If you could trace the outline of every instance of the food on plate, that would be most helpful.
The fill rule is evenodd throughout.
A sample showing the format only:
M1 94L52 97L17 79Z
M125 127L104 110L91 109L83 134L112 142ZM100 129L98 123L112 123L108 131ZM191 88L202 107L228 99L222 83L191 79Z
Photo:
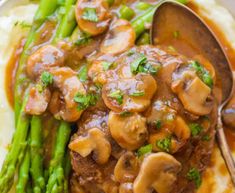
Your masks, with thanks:
M10 84L14 89L9 95L14 98L15 123L16 131L0 173L0 192L7 193L15 183L17 193L29 191L51 193L55 192L88 193L185 193L196 192L202 183L202 174L210 164L211 156L215 142L215 129L217 121L217 94L221 88L213 64L204 57L195 52L193 57L186 57L172 47L166 47L159 45L150 45L149 31L154 10L159 5L159 1L129 1L124 5L121 1L103 0L75 0L55 1L41 0L34 17L31 29L25 39L21 39L17 49L20 53L13 63L13 69L10 75L14 80ZM223 119L227 125L234 127L234 117L233 102L223 111ZM176 31L172 36L179 36ZM18 176L14 183L15 174Z

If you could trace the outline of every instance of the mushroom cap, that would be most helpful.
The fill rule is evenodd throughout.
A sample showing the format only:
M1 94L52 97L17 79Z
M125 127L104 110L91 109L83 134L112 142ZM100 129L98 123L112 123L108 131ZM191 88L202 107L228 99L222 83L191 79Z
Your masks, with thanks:
M48 69L52 67L56 67L63 66L64 64L65 58L64 54L61 50L54 46L50 45L45 45L36 50L33 54L30 55L27 61L26 72L27 70L27 75L32 79L36 79L40 76L43 71L47 71Z
M106 36L102 43L100 48L101 50L101 52L108 54L115 54L113 55L119 54L127 50L133 46L134 46L136 37L135 32L133 28L130 23L126 20L122 19L117 19L111 24L109 32Z
M27 114L34 115L40 115L46 111L47 107L51 97L51 93L49 89L47 88L43 89L42 93L41 91L40 93L36 87L32 87L31 89L30 87L29 96L25 107L25 111Z
M134 193L151 193L153 188L156 192L161 193L169 193L172 189L173 185L177 178L177 175L181 169L181 164L172 156L166 153L161 152L159 153L153 153L146 157L144 159L141 166L140 171L137 177L134 182L133 187Z
M50 69L50 72L53 76L53 86L59 90L60 95L58 97L58 92L52 96L52 104L50 104L50 110L52 110L51 113L53 113L55 117L60 118L61 118L66 121L72 122L78 120L80 117L83 111L79 111L77 110L78 104L74 101L74 97L75 97L77 93L84 94L86 94L86 90L81 82L78 78L76 72L71 69L67 67L63 67L59 68L54 68ZM58 108L53 107L53 105L59 105ZM63 100L63 102L60 101ZM53 109L58 109L56 110Z
M211 95L211 90L200 78L196 76L195 72L187 71L187 70L182 73L182 74L178 80L173 81L171 87L173 91L177 94L183 105L186 110L196 115L206 115L210 113L213 107L212 102L213 101L208 101L208 97L209 99Z
M72 150L78 153L83 157L85 157L89 155L93 150L93 159L99 164L103 164L107 162L110 156L111 152L111 146L109 142L106 138L104 133L100 130L96 128L94 128L89 130L86 136L80 136L72 141L71 143L70 141L69 148Z
M110 111L108 119L108 126L112 136L117 143L122 147L128 150L133 150L137 149L143 145L146 140L148 136L148 131L146 125L146 119L137 113L135 113L129 116L125 117L121 116L118 114L112 111Z
M75 10L75 14L78 25L81 29L83 31L93 36L98 35L104 32L108 27L108 26L110 19L110 15L108 9L108 5L107 1L103 0L96 0L92 1L86 0L78 0L76 6ZM84 13L86 8L95 9L98 20L97 22L84 19L83 16Z
M102 97L107 107L116 112L121 112L125 111L132 112L143 112L150 105L151 101L151 100L157 89L157 84L155 80L152 76L148 74L147 74L142 73L138 74L132 78L121 79L107 82L103 87L102 90ZM115 92L115 91L119 91L123 94L123 99L122 104L119 104L115 99L115 98L110 97L110 93ZM134 93L143 93L143 95L135 96L134 97Z
M134 154L133 152L127 151L129 152L125 152L119 159L114 169L114 174L115 180L121 183L128 182L133 182L133 181L136 177L138 173L139 169L139 162L137 158Z

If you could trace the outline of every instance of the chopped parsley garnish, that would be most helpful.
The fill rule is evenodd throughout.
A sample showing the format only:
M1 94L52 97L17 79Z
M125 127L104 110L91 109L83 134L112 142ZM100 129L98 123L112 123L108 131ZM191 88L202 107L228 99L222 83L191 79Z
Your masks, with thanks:
M14 26L20 26L22 28L31 28L32 26L32 25L27 23L24 21L16 21L14 24Z
M102 64L104 70L106 71L110 69L113 63L111 62L103 61Z
M135 52L134 50L133 50L131 50L127 52L127 56L131 56L136 53Z
M161 120L158 120L154 122L155 124L156 129L160 129L162 127L162 123Z
M88 44L91 40L91 38L87 36L82 36L84 37L81 37L74 42L74 44L78 46Z
M211 137L207 134L203 136L202 135L202 140L205 141L210 141Z
M143 96L145 95L145 92L143 91L138 91L131 93L130 96L136 96L134 97Z
M85 109L89 107L90 106L94 106L96 104L98 97L97 95L93 94L88 94L86 95L81 93L77 93L75 97L74 96L74 100L77 104L78 102L78 110L80 111Z
M123 102L123 94L120 90L116 90L116 91L111 92L108 96L115 99L118 103L120 106Z
M213 80L211 76L207 70L197 61L193 61L190 63L191 67L195 69L199 77L205 84L211 88L213 85Z
M131 113L133 112L125 111L123 112L121 112L120 115L122 117L127 117L133 114Z
M78 75L78 79L79 77L80 81L85 82L87 79L88 78L87 75L88 70L86 66L83 66L80 70Z
M174 38L179 38L180 33L178 32L180 31L174 31L173 34Z
M53 83L53 75L50 73L46 71L44 71L41 75L41 82L44 84L42 85L46 87Z
M136 74L140 72L145 73L147 73L156 74L160 68L160 66L154 66L149 63L145 55L141 53L142 54L138 54L138 57L130 64L131 72L134 74Z
M192 123L188 125L190 126L189 127L191 131L192 136L197 136L199 133L200 135L200 133L203 129L203 127L197 123Z
M140 65L145 64L147 63L147 59L145 55L143 54L139 54L139 57L138 55L137 59L134 60L131 64L131 69L132 73L136 74L137 73L139 72L138 69Z
M156 143L157 147L166 152L170 152L171 144L171 137L170 136L163 139L157 140Z
M86 9L85 7L82 17L83 19L89 21L94 22L98 22L99 20L99 19L96 13L96 9L95 8L91 8L87 7Z
M148 153L151 153L152 151L152 144L148 144L148 145L143 146L138 149L137 154L138 157L142 157L144 155Z
M188 180L193 181L194 181L195 184L197 188L199 188L202 182L201 176L199 171L197 171L199 170L195 168L191 168L188 172L186 176Z

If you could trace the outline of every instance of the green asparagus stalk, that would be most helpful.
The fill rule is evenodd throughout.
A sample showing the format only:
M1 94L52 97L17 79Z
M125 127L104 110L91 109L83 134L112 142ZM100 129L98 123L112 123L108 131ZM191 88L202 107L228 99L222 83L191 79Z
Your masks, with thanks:
M63 165L65 172L64 170L65 175L64 186L64 193L69 193L69 180L71 168L71 164L70 153L68 149L67 150L65 157L64 163Z
M30 149L31 163L30 172L32 177L33 183L33 189L35 193L38 192L43 192L43 191L45 188L45 180L43 174L43 158L42 139L42 124L41 120L39 116L33 116L31 120L31 125L30 138L31 136Z
M19 169L19 174L18 178L19 178L16 188L16 193L25 193L27 189L27 185L29 177L30 160L30 155L29 148L27 147L25 155L21 165Z
M28 116L24 113L24 108L28 97L25 97L25 99L22 107L21 110L17 126L16 131L14 135L12 144L10 149L3 164L2 169L0 173L0 192L3 193L7 193L11 187L13 183L16 166L17 162L23 157L22 151L23 153L27 144L27 137L29 125L29 120Z
M132 26L134 29L136 33L136 38L138 38L146 29L146 27L145 27L147 23L151 24L153 17L153 15L156 9L160 4L158 2L156 5L152 6L144 13L135 19L131 22ZM180 3L185 4L189 1L187 0L175 0L178 1Z
M153 16L154 12L156 8L159 4L156 5L150 8L143 14L138 17L131 22L132 26L134 29L136 34L136 38L138 38L146 29L146 23L151 23Z
M50 15L54 12L58 5L58 4L57 0L49 0L51 1L45 0L41 0L39 6L39 7L34 18L33 24L31 30L29 34L26 42L24 46L24 49L22 53L16 75L14 103L15 118L16 122L16 127L20 111L22 104L23 86L25 89L29 85L29 81L26 76L25 73L25 65L28 57L27 52L28 52L31 45L34 41L36 37L36 32L37 30L40 26L47 18Z
M57 132L56 140L54 149L54 153L53 158L50 163L49 172L49 177L47 186L46 193L50 193L54 191L62 192L64 188L64 180L65 176L64 172L63 163L66 152L68 142L70 137L71 129L69 124L63 121L61 121L60 125Z
M13 183L16 166L17 162L24 156L24 151L26 144L26 140L28 132L29 124L29 118L24 112L24 108L27 101L27 96L22 103L23 82L25 87L30 83L26 79L25 74L24 76L25 65L27 57L27 51L29 50L30 44L35 40L36 29L40 26L40 22L46 19L48 15L50 15L54 10L56 6L54 0L51 2L49 4L47 0L42 0L40 3L39 8L35 17L34 21L33 26L30 32L22 54L17 72L16 78L15 91L15 111L16 129L10 150L7 155L1 170L0 175L0 193L4 193L8 192L11 187ZM18 179L20 181L24 182L24 179ZM19 168L24 168L23 165Z

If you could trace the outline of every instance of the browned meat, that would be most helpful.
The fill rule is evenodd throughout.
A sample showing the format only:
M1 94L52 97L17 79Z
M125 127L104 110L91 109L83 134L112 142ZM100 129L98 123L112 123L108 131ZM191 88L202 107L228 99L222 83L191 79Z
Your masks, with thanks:
M105 61L106 56L93 62L88 74L93 82L103 85L102 98L96 106L86 109L78 122L78 132L72 137L70 145L74 173L71 181L73 192L98 193L146 193L150 191L161 193L192 193L200 181L196 182L187 176L192 167L201 174L209 163L214 142L215 126L217 118L217 107L212 94L212 88L205 84L195 68L191 66L191 61L179 55L171 55L161 49L151 46L133 47L130 51L116 57L113 62ZM201 89L202 95L196 96Z

